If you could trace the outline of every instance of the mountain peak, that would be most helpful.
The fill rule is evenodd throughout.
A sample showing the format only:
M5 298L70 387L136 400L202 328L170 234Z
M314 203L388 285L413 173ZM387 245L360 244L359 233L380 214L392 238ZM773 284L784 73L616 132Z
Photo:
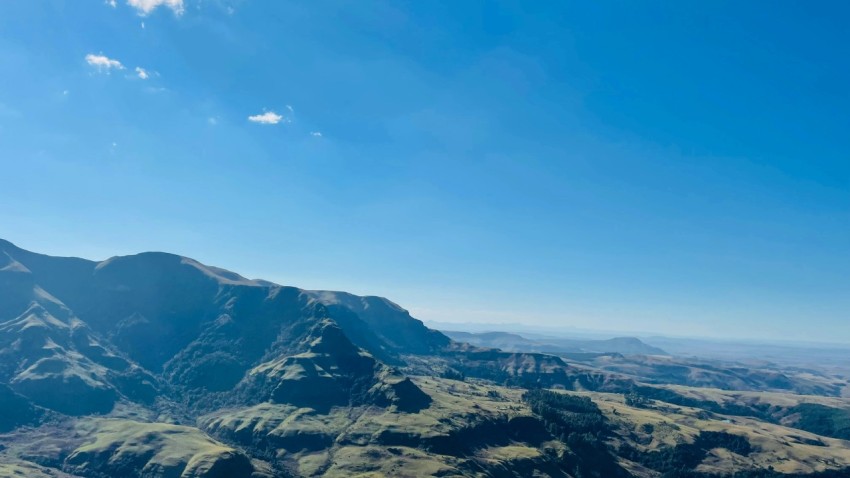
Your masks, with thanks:
M99 263L95 268L95 272L108 271L119 271L137 273L159 273L163 272L176 273L181 269L188 271L194 270L208 279L214 280L220 284L251 286L263 286L259 282L248 279L236 273L220 268L203 264L194 259L174 254L162 252L145 252L137 254L124 256L115 256Z
M0 238L0 252L4 252L8 254L12 254L21 250L21 249L11 242L4 239Z

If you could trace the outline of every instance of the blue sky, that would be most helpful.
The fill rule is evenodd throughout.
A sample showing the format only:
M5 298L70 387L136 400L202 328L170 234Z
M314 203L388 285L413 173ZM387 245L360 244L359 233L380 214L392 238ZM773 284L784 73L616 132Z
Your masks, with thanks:
M388 296L427 321L502 322L715 337L739 337L850 342L850 80L848 7L842 3L765 2L395 2L148 0L0 2L0 236L34 251L97 258L160 249L284 284Z

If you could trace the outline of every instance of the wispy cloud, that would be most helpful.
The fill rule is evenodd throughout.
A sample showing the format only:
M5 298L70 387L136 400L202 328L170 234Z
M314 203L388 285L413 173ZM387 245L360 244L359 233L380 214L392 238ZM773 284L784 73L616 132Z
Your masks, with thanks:
M294 110L292 106L290 105L286 105L286 108L292 113L294 113Z
M146 70L145 69L140 67L135 67L135 71L139 79L145 80L149 78L150 77L150 73Z
M248 117L249 121L261 124L268 124L270 125L277 124L284 120L283 116L271 111L268 111L261 114L253 115Z
M117 1L115 0L106 0L105 3L109 6L113 8L116 8L117 6Z
M313 131L309 134L314 137L321 137L323 136L321 132L317 131Z
M149 14L154 10L161 6L169 8L177 15L181 15L184 11L184 4L183 0L127 0L128 5L136 9L139 13L139 14L144 16Z
M218 118L213 116L212 117L208 117L207 121L208 123L209 124L214 126L218 124Z
M121 62L115 59L108 58L107 56L100 54L90 54L85 55L86 62L97 69L101 72L108 72L113 69L123 70L125 68Z

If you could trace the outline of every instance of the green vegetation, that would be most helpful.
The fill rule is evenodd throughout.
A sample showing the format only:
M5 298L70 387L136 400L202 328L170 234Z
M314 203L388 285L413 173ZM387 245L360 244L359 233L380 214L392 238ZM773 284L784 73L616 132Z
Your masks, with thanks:
M626 399L632 402L636 407L644 407L649 405L651 400L656 400L676 405L697 408L710 412L727 415L755 417L772 423L777 421L770 413L770 404L759 404L755 405L734 403L734 402L721 403L710 400L702 400L685 396L669 389L650 386L634 386L626 395Z
M631 476L617 462L616 457L612 455L604 440L610 433L602 413L596 404L590 398L537 389L529 391L523 395L523 400L528 403L532 411L541 417L548 431L567 445L568 449L563 452L560 458L563 467L576 477L625 478Z
M799 418L793 422L795 427L823 436L832 437L846 440L850 440L850 410L840 409L812 403L803 403L788 410L789 415L799 414Z
M209 478L225 478L250 475L254 470L248 458L242 453L213 440L196 428L158 423L142 423L129 420L106 419L82 420L78 427L78 432L88 437L89 442L76 449L65 460L66 468L76 474L93 477L138 476L166 476L178 478L202 477Z
M702 431L693 443L681 444L671 447L667 447L657 451L641 452L630 446L621 447L619 454L623 457L670 476L680 476L675 473L687 472L691 471L703 461L710 450L716 448L723 448L739 455L746 456L752 452L752 447L745 437L724 432L714 432Z
M633 389L633 390L628 393L624 394L624 398L625 404L631 407L639 408L643 408L648 406L651 402L649 398Z
M465 375L461 372L451 368L447 368L441 375L441 378L450 379L448 380L465 381Z

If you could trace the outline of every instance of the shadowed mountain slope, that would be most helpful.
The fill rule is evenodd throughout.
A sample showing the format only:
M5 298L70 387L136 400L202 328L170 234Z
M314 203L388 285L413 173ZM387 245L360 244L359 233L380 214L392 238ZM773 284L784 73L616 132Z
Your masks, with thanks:
M0 243L0 358L0 381L41 405L64 413L79 414L109 411L118 400L150 401L161 385L192 400L199 408L207 405L211 394L230 394L239 399L242 393L261 371L278 370L286 380L320 380L312 391L335 404L347 404L355 382L361 395L383 383L404 381L386 378L396 375L372 357L398 363L400 353L436 352L450 343L448 338L425 327L397 305L379 297L359 297L339 292L309 291L257 281L183 257L164 253L145 253L97 262L35 254L4 241ZM275 397L284 396L286 387L278 387Z

